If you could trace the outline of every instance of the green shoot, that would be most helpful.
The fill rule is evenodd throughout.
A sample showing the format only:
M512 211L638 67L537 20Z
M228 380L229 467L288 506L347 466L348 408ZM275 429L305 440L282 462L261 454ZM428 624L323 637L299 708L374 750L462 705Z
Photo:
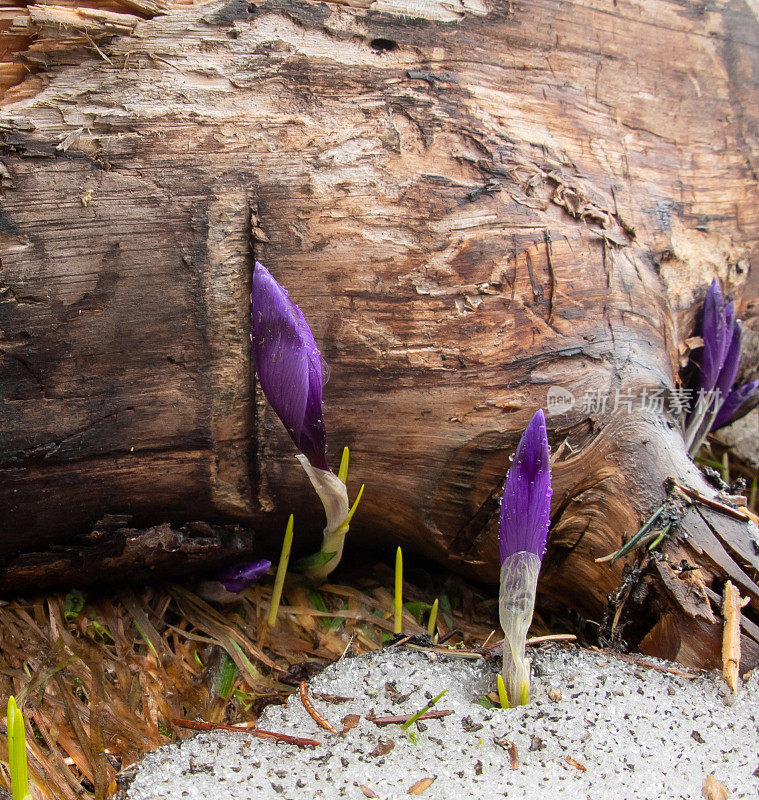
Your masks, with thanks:
M29 796L28 771L26 748L26 740L23 716L16 703L15 699L12 695L8 700L7 713L7 733L12 795L12 800L23 800Z
M75 621L83 609L85 604L85 599L82 593L78 589L73 589L66 594L64 608L64 617L66 622Z
M758 481L756 475L752 482L748 504L749 508L756 509L757 493Z
M347 481L347 477L349 462L349 449L346 445L343 450L341 461L338 472L338 478L345 484Z
M499 672L497 679L497 685L499 700L502 708L507 709L511 707L509 702L507 693L502 676Z
M395 570L395 579L394 610L395 614L394 621L394 633L397 635L402 633L402 598L403 576L403 569L402 552L399 546L396 553Z
M229 655L225 653L225 657L218 676L216 687L216 692L219 697L225 700L229 699L232 693L235 677L236 677L237 669L235 662Z
M344 522L342 523L341 528L344 527L347 529L356 511L362 496L365 486L366 485L362 484L355 500L349 511L349 512Z
M648 551L654 550L661 542L671 527L671 523L668 523L663 526L658 534L648 547Z
M294 522L294 516L291 514L288 521L284 537L280 559L277 570L272 595L268 619L268 623L269 627L273 627L276 623L277 616L282 594L282 590L287 570L292 543Z
M401 730L404 731L408 730L412 725L426 713L433 708L438 701L447 693L448 689L445 689L431 700L421 709L414 714L405 722L401 726Z
M433 603L430 613L427 628L428 634L432 637L435 633L437 620L438 608L439 605L438 598L436 598Z

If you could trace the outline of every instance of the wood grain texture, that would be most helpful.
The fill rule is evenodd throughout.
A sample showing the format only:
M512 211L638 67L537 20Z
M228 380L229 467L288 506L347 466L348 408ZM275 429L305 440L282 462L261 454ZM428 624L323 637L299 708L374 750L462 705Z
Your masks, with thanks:
M368 485L351 533L351 545L394 541L483 580L496 581L495 498L521 431L552 385L569 389L579 401L572 411L548 419L556 456L553 528L541 585L544 594L597 619L622 577L622 565L598 567L593 560L616 549L662 499L667 476L709 492L686 455L672 415L649 400L674 389L679 342L691 334L695 309L714 273L739 297L739 315L755 326L759 232L759 26L753 7L740 0L695 4L666 0L378 3L234 2L175 8L83 53L51 49L44 70L3 109L0 303L2 414L0 480L4 556L72 536L106 513L132 513L139 524L199 518L246 522L274 541L292 510L302 537L318 537L321 517L285 432L252 382L246 308L252 259L261 259L302 308L332 369L324 400L334 468L343 444L351 446L351 486ZM707 552L714 586L729 572L759 610L756 557L739 557L700 519L688 559ZM726 537L748 535L733 521L719 520ZM591 407L598 391L611 397L606 408Z

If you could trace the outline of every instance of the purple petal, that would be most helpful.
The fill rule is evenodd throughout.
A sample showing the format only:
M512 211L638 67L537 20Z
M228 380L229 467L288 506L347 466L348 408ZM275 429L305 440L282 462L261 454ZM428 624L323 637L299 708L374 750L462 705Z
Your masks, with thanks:
M510 555L522 551L534 553L541 558L545 552L548 530L550 522L551 475L546 425L543 410L539 409L531 420L520 441L505 482L499 522L499 552L501 564Z
M724 426L731 422L742 405L748 401L759 389L759 380L753 380L731 391L727 396L721 406L713 424L711 429L712 431Z
M216 581L222 583L227 592L234 593L238 593L242 591L250 585L258 581L271 568L271 562L267 560L262 560L255 562L245 562L234 565L224 570L216 576Z
M254 361L260 384L267 399L285 426L296 445L314 467L326 470L326 432L322 410L322 361L312 333L301 311L263 265L256 261L253 275L251 301L253 329L251 335Z
M731 390L736 379L740 363L741 353L742 330L739 322L734 320L730 334L730 338L725 355L723 364L716 382L715 387L720 393L720 397L725 398Z
M726 311L733 317L735 313L731 302L726 309L723 295L716 277L707 290L703 308L702 327L702 336L704 343L701 364L700 388L706 391L711 391L715 386L723 364L728 345L728 333Z

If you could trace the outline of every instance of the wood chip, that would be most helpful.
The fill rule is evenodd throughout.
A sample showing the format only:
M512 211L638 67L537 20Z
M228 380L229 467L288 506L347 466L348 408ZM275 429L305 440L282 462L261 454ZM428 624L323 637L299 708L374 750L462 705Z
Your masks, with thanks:
M433 777L431 778L425 778L418 781L408 790L408 794L413 795L421 795L425 791L433 784L437 777Z
M741 598L738 590L729 579L724 586L722 614L724 621L722 655L723 667L723 677L733 693L737 692L738 675L741 655L740 630L741 609L749 602L749 598Z
M516 769L518 753L516 745L505 736L494 737L493 742L497 745L508 751L510 758L510 765L511 769Z
M378 798L379 796L372 790L364 785L360 785L359 788L365 797L370 798Z
M516 744L513 742L509 742L509 746L508 748L510 756L510 766L512 770L516 770L518 763L518 752Z
M392 739L380 737L374 749L369 753L369 757L379 757L388 754L395 747L395 743Z
M353 729L360 723L361 716L356 714L349 714L342 718L341 722L343 726L343 733Z
M577 761L571 756L567 755L565 758L566 763L570 765L583 772L587 771L587 769L584 765Z
M335 704L340 704L354 700L354 698L340 695L336 695L322 692L312 692L313 696L328 703Z
M725 786L712 774L710 774L705 778L702 789L702 796L707 800L727 800L729 795Z

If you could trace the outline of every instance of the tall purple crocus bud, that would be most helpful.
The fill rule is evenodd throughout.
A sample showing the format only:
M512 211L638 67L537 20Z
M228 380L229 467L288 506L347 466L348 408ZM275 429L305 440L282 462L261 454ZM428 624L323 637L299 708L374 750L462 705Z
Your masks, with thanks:
M321 356L311 331L300 309L263 265L256 261L254 269L251 296L253 357L260 384L267 399L301 452L305 455L312 466L322 470L329 470L326 460L326 432L322 409L323 374Z
M726 304L719 283L715 277L707 290L704 302L702 317L702 328L703 350L700 366L701 370L699 382L699 388L707 392L712 390L716 385L722 369L732 336L732 328L734 320L734 305L732 301Z
M550 519L550 504L552 493L549 451L544 413L541 409L536 412L520 440L505 482L499 522L499 552L501 564L499 601L500 621L505 634L503 650L503 663L502 676L510 706L526 704L529 699L529 663L525 657L526 638L533 614L539 570L545 550Z
M267 399L301 452L297 457L307 474L324 507L327 523L324 529L321 550L314 566L306 570L306 576L315 582L323 581L340 561L349 524L358 502L350 509L345 481L347 474L347 458L346 454L338 476L330 470L326 460L326 432L322 409L323 374L321 356L311 331L301 311L263 265L256 261L254 268L251 295L253 355L259 382Z

